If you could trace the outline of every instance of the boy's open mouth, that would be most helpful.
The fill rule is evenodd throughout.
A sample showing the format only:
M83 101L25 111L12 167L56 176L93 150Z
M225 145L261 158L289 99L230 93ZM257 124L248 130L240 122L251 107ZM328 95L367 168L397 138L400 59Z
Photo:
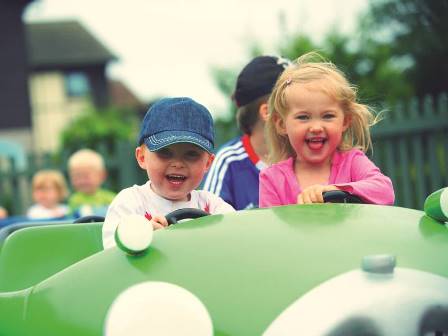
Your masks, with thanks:
M180 184L181 183L187 179L187 177L183 175L171 174L169 174L165 177L167 178L169 182L176 184Z

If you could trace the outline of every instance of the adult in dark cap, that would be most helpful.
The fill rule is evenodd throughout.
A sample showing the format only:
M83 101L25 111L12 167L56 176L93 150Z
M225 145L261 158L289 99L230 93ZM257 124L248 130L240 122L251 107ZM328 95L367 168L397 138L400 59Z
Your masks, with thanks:
M264 124L268 114L268 108L267 101L277 79L286 67L290 64L289 60L273 56L258 56L251 60L242 70L238 76L235 89L232 98L238 108L236 117L238 125L243 134L229 141L220 148L203 184L203 189L215 193L238 210L254 208L258 207L259 173L262 168L266 167L265 160L267 153L264 135Z

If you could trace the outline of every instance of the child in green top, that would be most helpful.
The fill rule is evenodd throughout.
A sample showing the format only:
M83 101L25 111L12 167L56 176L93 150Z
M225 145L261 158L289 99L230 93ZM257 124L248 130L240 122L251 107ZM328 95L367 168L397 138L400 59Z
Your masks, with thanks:
M81 217L89 215L96 215L105 216L108 206L116 195L114 192L100 188L107 176L104 161L100 154L90 149L82 149L72 154L68 161L68 170L70 181L75 191L68 199L68 204L75 217Z

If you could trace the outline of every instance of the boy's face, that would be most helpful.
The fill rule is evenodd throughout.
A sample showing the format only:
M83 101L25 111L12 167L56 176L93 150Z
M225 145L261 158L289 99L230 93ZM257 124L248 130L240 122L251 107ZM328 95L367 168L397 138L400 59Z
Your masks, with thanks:
M213 160L214 156L195 145L188 143L179 143L165 147L158 151L152 152L144 145L136 148L136 158L138 163L141 168L146 170L151 182L151 186L154 192L163 197L170 200L183 201L187 201L189 197L190 192L198 187L204 175L209 168Z
M32 195L35 202L45 207L50 209L56 206L61 200L61 196L59 191L53 183L46 182L33 189Z
M79 166L81 167L72 168L69 173L71 183L73 187L77 192L81 192L87 194L94 194L104 181L106 176L105 171L96 167L86 166Z

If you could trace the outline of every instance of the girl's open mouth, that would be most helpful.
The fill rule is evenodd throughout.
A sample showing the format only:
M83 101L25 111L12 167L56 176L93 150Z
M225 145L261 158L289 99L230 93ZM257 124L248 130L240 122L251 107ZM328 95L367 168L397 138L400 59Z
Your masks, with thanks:
M327 140L326 138L320 137L316 137L314 138L310 138L305 140L305 141L309 148L313 150L317 150L321 149Z

